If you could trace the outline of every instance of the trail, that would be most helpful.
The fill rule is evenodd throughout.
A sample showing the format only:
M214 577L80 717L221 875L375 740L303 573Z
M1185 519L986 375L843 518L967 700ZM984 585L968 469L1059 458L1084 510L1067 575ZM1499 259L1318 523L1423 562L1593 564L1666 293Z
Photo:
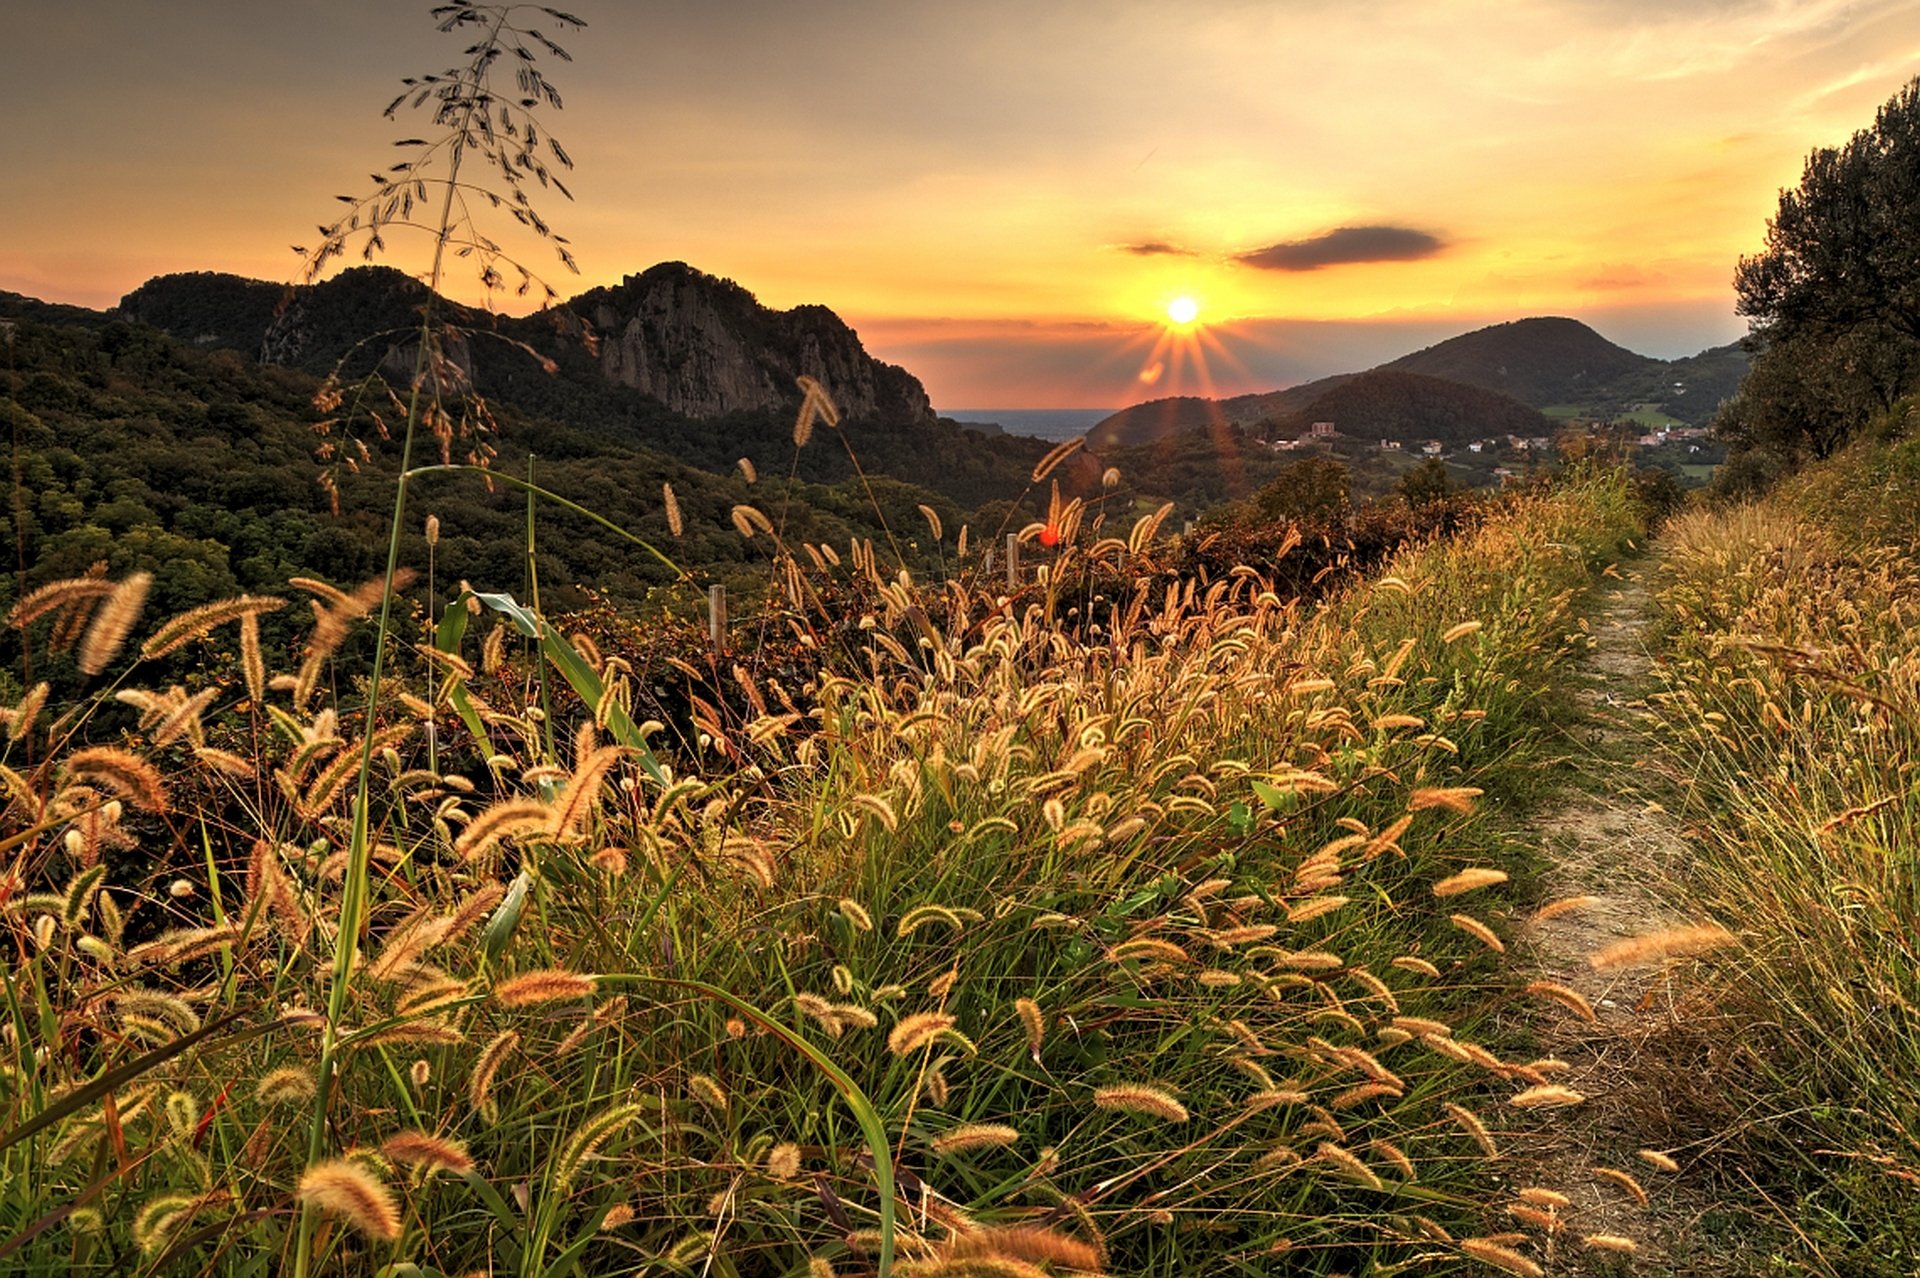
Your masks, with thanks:
M1530 821L1530 834L1549 861L1541 898L1595 897L1588 906L1528 926L1523 936L1533 976L1573 987L1595 1008L1596 1024L1538 998L1527 1002L1542 1053L1568 1061L1573 1068L1556 1079L1588 1096L1585 1104L1557 1112L1545 1147L1517 1169L1516 1185L1539 1184L1571 1196L1567 1229L1553 1252L1540 1257L1551 1275L1681 1274L1719 1276L1760 1272L1765 1259L1749 1251L1739 1220L1710 1189L1697 1099L1715 1052L1701 1010L1685 1008L1657 966L1596 971L1588 957L1613 941L1687 921L1663 902L1660 885L1674 881L1688 853L1684 829L1659 800L1668 791L1653 753L1645 696L1656 686L1647 624L1650 557L1631 563L1604 582L1588 609L1588 650L1571 672L1575 707L1567 728L1571 777ZM1640 1248L1634 1257L1588 1251L1578 1237L1595 1232L1632 1238ZM1621 1186L1593 1176L1592 1167L1616 1168L1632 1175L1651 1197L1643 1207ZM1667 1154L1682 1166L1678 1174L1661 1170L1639 1156L1644 1148Z

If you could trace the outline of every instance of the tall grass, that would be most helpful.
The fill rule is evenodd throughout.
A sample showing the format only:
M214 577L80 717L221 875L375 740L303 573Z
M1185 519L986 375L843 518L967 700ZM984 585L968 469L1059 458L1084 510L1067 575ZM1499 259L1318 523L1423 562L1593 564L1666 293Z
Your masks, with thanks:
M1503 967L1514 852L1485 806L1533 731L1572 595L1634 529L1623 486L1598 479L1523 497L1465 538L1419 547L1314 609L1276 597L1254 573L1118 598L1097 625L1061 629L1039 607L945 630L922 596L897 582L857 653L802 690L760 681L758 711L656 773L608 731L627 689L620 668L579 646L603 691L588 701L556 681L543 708L534 665L453 626L397 663L371 716L317 676L383 592L306 583L323 616L305 660L284 671L246 635L281 599L240 600L162 623L132 663L108 641L130 628L132 587L61 583L22 603L12 619L36 636L95 633L114 691L83 705L12 709L0 841L12 857L1 919L15 955L0 1034L0 1263L19 1270L281 1273L300 1258L324 1272L810 1274L901 1273L1352 1272L1425 1258L1528 1273L1578 1242L1580 1221L1502 1181L1515 1150L1575 1098L1553 1087L1556 1062L1506 1060L1482 1042L1492 1013L1521 995ZM331 983L355 834L351 776L370 749L365 935L338 985ZM199 682L145 686L167 646L201 659ZM304 1123L328 1045L334 1062L318 1157Z
M1747 942L1742 959L1722 965L1714 994L1751 1027L1745 1033L1766 1062L1745 1106L1785 1151L1779 1189L1804 1196L1803 1225L1845 1272L1907 1273L1920 1263L1920 1214L1910 1204L1920 1164L1920 948L1914 925L1920 914L1920 792L1913 772L1920 748L1920 457L1909 442L1890 449L1862 449L1789 483L1758 505L1689 515L1671 524L1659 602L1669 648L1661 717L1691 784L1702 848L1687 886L1724 919L1738 923Z

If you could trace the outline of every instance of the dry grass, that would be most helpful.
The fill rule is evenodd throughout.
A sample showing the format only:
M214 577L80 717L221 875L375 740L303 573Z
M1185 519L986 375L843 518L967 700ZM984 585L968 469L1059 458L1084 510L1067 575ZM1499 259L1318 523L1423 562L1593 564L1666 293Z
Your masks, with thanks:
M1512 907L1484 804L1533 730L1572 594L1631 527L1621 487L1596 479L1523 497L1467 538L1418 548L1314 610L1276 597L1254 573L1113 600L1096 626L1067 628L1040 606L1016 617L964 580L935 593L889 578L859 656L804 690L758 687L766 713L704 721L705 748L668 766L608 742L621 671L602 660L600 696L577 701L528 648L400 666L372 721L291 671L269 671L267 700L246 697L243 664L210 668L193 735L165 715L116 733L84 705L36 715L8 755L2 837L15 852L0 919L18 956L4 1031L5 1263L45 1272L143 1250L150 1263L286 1263L297 1201L352 1227L317 1232L322 1267L700 1272L872 1272L882 1223L875 1157L897 1170L900 1253L925 1273L1260 1266L1280 1250L1300 1272L1349 1270L1443 1250L1526 1271L1526 1238L1480 1237L1500 1210L1499 1155L1578 1097L1478 1042L1482 1009L1519 979L1497 953ZM365 939L343 991L331 1088L314 1087L354 823L345 765L372 739ZM1105 537L1063 513L1061 553L1126 564L1153 536ZM323 1103L328 1155L313 1161L297 1109ZM870 545L814 571L873 572ZM57 607L95 609L112 596L88 586ZM1473 926L1449 921L1448 899L1470 890ZM886 1135L884 1149L847 1118L849 1103ZM357 623L334 604L322 639Z

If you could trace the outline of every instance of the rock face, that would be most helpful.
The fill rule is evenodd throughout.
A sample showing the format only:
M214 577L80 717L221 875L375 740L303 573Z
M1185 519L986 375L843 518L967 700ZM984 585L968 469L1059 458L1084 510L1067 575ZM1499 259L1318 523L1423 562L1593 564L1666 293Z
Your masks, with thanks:
M608 381L647 393L686 417L711 418L732 412L774 409L796 401L795 378L811 376L826 386L844 417L919 424L935 419L929 399L920 382L902 369L869 357L853 331L825 306L801 306L785 312L764 308L746 289L679 263L666 263L625 279L618 287L593 290L569 302L569 308L591 320L600 332L602 374Z

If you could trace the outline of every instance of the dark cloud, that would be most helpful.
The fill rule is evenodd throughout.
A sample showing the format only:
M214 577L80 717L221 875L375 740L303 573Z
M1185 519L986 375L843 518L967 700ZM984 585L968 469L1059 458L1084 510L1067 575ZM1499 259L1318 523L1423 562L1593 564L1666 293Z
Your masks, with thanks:
M1412 261L1435 256L1444 250L1447 244L1431 234L1409 228L1390 226L1358 226L1337 228L1320 235L1301 240L1279 243L1235 257L1240 264L1268 270L1309 271L1335 265L1392 261Z
M1127 253L1139 256L1174 255L1179 256L1196 256L1194 251L1173 243L1164 241L1146 241L1126 244L1119 246Z

